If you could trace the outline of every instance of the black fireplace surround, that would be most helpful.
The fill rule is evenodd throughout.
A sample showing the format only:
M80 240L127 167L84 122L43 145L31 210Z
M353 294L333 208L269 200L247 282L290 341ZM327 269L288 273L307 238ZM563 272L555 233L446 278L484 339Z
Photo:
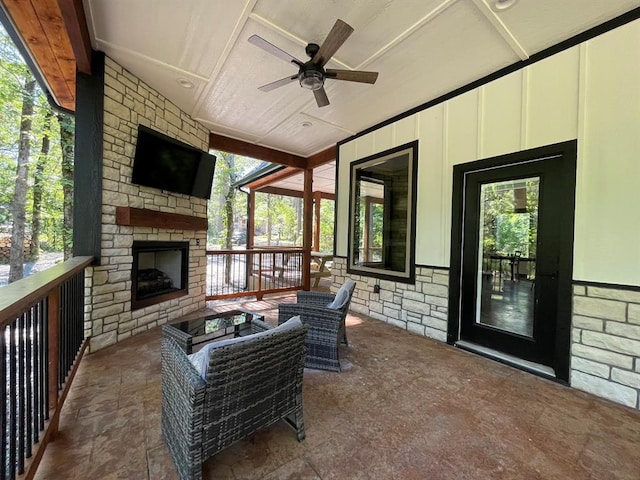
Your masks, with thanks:
M131 309L135 310L189 294L188 293L189 242L141 241L134 241L132 249L133 262L132 269L132 294Z

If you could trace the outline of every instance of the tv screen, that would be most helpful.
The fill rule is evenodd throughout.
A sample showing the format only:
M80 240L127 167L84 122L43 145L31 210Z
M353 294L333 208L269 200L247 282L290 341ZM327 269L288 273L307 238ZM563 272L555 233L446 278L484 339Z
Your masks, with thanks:
M189 145L160 133L142 125L138 126L138 135L133 166L132 183L136 184L207 199L210 197L216 157Z

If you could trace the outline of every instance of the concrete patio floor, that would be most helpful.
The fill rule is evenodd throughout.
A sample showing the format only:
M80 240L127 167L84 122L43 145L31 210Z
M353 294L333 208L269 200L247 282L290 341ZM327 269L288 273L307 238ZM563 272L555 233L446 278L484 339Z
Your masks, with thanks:
M307 436L303 443L297 443L293 429L282 422L260 432L208 460L203 466L204 479L471 479L590 479L640 479L640 413L518 370L362 316L349 315L347 326L350 347L341 347L342 373L304 370L304 412ZM59 437L48 447L36 479L177 479L177 473L160 432L160 329L155 329L84 358L62 413ZM244 304L248 309L265 314L273 324L277 314L277 303L295 300L290 296Z

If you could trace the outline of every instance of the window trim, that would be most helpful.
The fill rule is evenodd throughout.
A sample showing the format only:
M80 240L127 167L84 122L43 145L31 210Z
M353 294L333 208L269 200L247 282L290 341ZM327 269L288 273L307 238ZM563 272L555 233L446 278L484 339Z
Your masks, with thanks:
M417 185L418 163L418 139L414 141L350 162L349 199L349 212L347 258L347 273L403 283L415 284L415 243L416 221ZM409 181L408 197L407 201L408 209L407 219L409 223L407 232L405 270L400 272L386 269L360 266L353 263L354 255L355 221L354 221L356 169L364 164L397 156L407 152L409 163L408 167Z

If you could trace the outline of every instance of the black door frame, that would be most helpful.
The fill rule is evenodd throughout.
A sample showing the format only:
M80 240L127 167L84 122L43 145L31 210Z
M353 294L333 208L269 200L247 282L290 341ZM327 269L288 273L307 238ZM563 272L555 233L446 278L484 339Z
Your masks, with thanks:
M453 185L450 266L447 343L453 345L460 339L461 286L465 181L466 174L480 170L508 166L524 162L561 155L565 158L561 184L571 202L563 212L563 224L570 226L571 235L564 236L559 248L560 256L558 260L558 292L557 317L554 347L554 368L557 380L568 385L570 352L573 260L576 170L577 158L577 139L559 143L457 165L453 169Z

